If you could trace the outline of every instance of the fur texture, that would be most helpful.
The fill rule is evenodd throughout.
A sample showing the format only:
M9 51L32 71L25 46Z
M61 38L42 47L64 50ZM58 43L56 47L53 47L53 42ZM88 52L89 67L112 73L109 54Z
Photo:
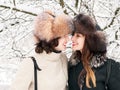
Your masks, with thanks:
M37 16L35 20L35 26L34 35L37 40L38 41L42 40L46 40L47 42L55 38L64 36L65 35L70 33L73 29L73 24L72 19L68 16L64 14L56 16L51 12L49 11L50 12L46 11L48 12L44 12Z

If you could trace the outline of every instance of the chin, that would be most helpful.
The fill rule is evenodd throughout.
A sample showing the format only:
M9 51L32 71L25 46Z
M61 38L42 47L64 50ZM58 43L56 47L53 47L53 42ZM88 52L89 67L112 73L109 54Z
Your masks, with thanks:
M79 50L77 48L73 47L72 48L73 51Z
M62 51L66 50L66 47L64 47L63 46Z
M62 51L66 50L66 47L62 47L56 50Z
M66 50L66 48L63 48L62 51Z

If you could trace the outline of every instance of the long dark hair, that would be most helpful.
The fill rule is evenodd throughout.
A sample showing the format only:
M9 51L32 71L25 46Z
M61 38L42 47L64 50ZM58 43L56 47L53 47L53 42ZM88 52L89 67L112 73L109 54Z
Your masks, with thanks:
M78 56L82 62L85 70L86 72L86 86L90 88L91 87L90 85L90 81L92 81L94 87L96 87L96 78L94 72L91 67L90 64L91 58L92 60L93 55L97 54L101 54L101 55L105 56L106 52L106 40L104 34L103 35L102 31L97 31L94 23L92 19L88 16L84 14L80 14L76 16L73 21L74 21L75 30L74 30L73 34L76 33L80 33L84 35L85 35L85 41L84 46L82 50L82 53L80 54L76 54L81 56ZM78 78L78 83L79 85L79 80L80 78ZM79 77L80 77L81 74L79 74ZM80 53L79 51L78 53Z

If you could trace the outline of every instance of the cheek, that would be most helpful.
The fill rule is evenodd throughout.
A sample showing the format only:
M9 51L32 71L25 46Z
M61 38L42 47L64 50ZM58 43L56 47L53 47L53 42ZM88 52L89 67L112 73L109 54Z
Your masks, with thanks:
M77 39L75 42L76 44L73 48L77 50L82 50L84 46L84 39Z
M82 39L79 43L80 49L83 49L84 45L84 39Z
M64 39L61 39L59 43L61 44L65 44L67 42L67 38L62 38Z
M64 42L61 42L58 46L59 50L63 50L62 51L66 49L66 46Z
M65 45L67 41L66 39L60 39L59 42L59 46L61 47Z

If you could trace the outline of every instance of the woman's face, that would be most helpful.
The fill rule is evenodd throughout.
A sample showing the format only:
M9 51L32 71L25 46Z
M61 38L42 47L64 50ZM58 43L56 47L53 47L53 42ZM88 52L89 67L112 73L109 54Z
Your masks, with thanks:
M70 36L66 35L64 36L59 39L58 40L58 46L54 48L57 50L60 51L64 51L66 49L66 45L69 39L69 37Z
M85 40L85 36L79 33L75 33L72 37L72 48L74 51L79 50L82 52L82 51L84 44Z

